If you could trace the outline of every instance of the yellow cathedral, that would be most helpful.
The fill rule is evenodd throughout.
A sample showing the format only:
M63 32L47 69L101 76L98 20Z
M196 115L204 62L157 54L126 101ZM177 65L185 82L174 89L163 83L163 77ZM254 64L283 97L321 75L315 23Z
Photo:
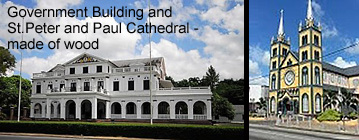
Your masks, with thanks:
M291 50L291 46L290 39L285 37L283 21L283 10L280 10L281 14L278 31L276 38L272 37L270 49L271 49L269 79L269 114L290 114L313 115L320 114L323 110L323 92L325 89L338 91L340 94L340 88L345 88L353 92L355 96L359 96L359 66L357 66L346 68L341 68L322 61L322 28L319 22L318 24L313 17L311 0L308 0L307 15L306 14L305 24L300 23L298 30L299 43L298 44L298 52Z

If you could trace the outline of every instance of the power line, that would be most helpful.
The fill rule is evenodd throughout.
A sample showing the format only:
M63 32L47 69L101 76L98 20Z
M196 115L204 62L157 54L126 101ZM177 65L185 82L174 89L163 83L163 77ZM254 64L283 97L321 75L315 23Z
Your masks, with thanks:
M354 43L346 47L344 47L340 49L334 51L322 56L322 57L319 58L323 58L337 53L341 51L344 51L345 50L356 46L359 45L359 42L354 42ZM250 79L249 78L249 82L257 80L261 78L267 77L270 75L268 74L264 75L254 78Z

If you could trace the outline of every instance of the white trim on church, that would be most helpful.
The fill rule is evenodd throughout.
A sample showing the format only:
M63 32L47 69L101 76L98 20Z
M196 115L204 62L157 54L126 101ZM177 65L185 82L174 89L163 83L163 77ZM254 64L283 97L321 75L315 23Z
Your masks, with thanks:
M47 72L33 73L32 83L31 107L30 118L57 119L62 119L67 120L76 119L80 120L87 119L150 119L150 113L149 78L152 77L153 111L153 119L179 119L202 120L211 120L212 116L211 111L211 92L209 87L173 87L172 83L165 80L166 72L165 65L163 57L153 58L152 62L153 76L149 74L150 68L149 63L149 59L140 59L111 61L107 60L85 53L63 64L59 64Z

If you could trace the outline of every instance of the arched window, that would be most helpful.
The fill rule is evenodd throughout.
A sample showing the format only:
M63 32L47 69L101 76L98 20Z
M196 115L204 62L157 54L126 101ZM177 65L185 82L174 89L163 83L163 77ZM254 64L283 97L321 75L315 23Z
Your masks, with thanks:
M305 113L309 112L309 107L308 96L306 93L302 95L302 104L303 112Z
M42 109L41 104L37 103L36 105L35 103L34 110L34 114L42 114Z
M318 67L315 67L315 83L318 85L320 85L320 72Z
M308 69L309 68L305 67L303 68L302 69L302 85L307 85L308 83Z
M275 98L273 96L271 99L271 112L274 113L275 111L275 107L276 103L275 102Z
M276 86L275 82L276 84L276 77L274 73L272 76L271 85L271 89L276 89L275 84Z
M318 92L315 98L316 100L315 99L315 104L316 112L321 112L321 97L319 93Z

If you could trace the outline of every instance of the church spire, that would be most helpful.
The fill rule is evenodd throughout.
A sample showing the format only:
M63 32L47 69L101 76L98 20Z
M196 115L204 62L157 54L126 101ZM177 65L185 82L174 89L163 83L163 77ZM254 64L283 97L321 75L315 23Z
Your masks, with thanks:
M308 0L307 14L307 19L308 21L312 21L313 19L312 7L312 3L311 0Z
M278 33L277 37L284 37L284 33L283 20L283 10L280 11L281 14L279 26L278 31Z

